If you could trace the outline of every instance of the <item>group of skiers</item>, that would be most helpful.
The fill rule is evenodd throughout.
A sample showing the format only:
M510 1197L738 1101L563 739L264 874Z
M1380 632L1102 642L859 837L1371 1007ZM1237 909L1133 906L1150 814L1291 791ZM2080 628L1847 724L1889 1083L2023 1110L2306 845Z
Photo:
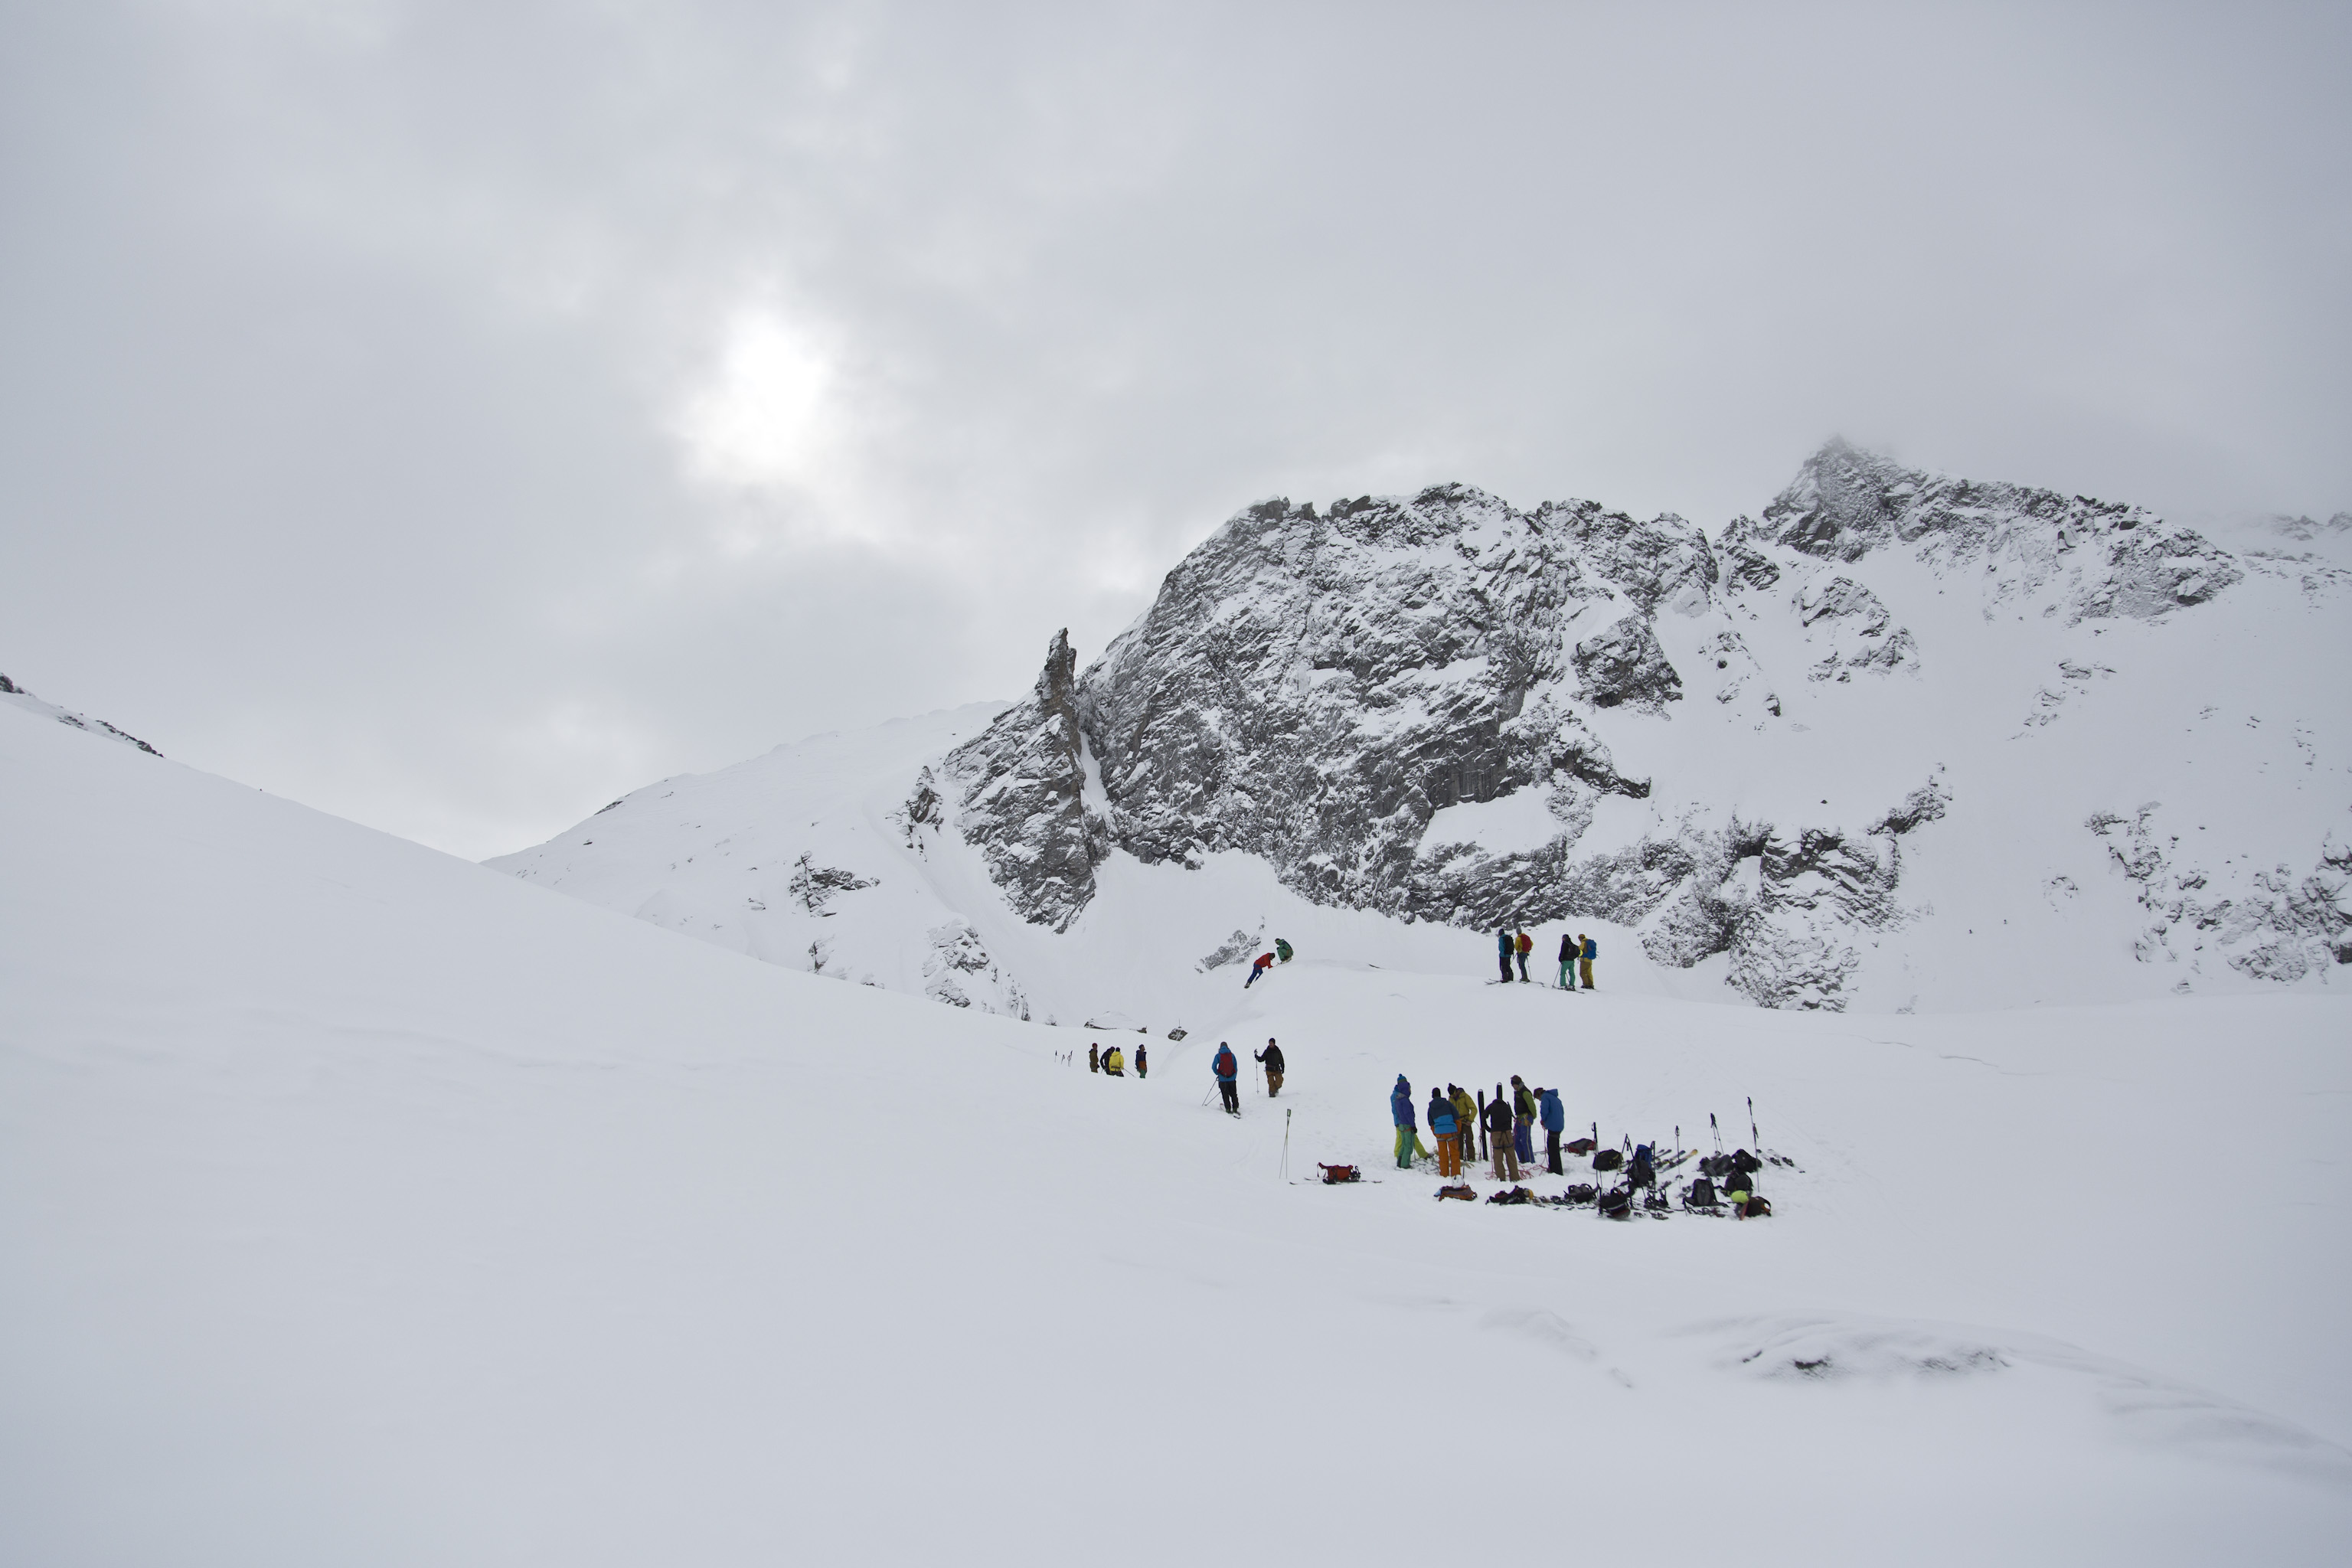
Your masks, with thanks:
M1546 1133L1545 1169L1552 1174L1562 1174L1560 1138L1565 1112L1556 1088L1530 1088L1515 1073L1508 1092L1498 1083L1491 1099L1453 1084L1432 1089L1426 1111L1430 1129L1438 1144L1435 1153L1440 1177L1459 1178L1465 1152L1476 1151L1476 1158L1492 1158L1496 1180L1517 1183L1523 1166L1535 1164L1534 1131L1538 1123ZM1410 1169L1415 1158L1430 1158L1431 1152L1421 1142L1412 1089L1405 1075L1398 1075L1390 1101L1395 1130L1395 1157L1398 1169Z
M1229 1045L1222 1040L1211 1064L1225 1112L1238 1117L1240 1113L1237 1081L1238 1070L1237 1058ZM1275 1038L1270 1037L1264 1050L1254 1053L1253 1058L1264 1068L1268 1098L1277 1097L1283 1085L1286 1069L1285 1058Z
M1116 1042L1107 1050L1100 1049L1097 1044L1089 1042L1088 1063L1090 1072L1098 1071L1113 1077L1125 1077L1125 1056L1119 1046ZM1146 1044L1139 1042L1134 1053L1135 1076L1139 1079L1148 1078L1148 1056Z
M1597 941L1585 933L1562 934L1558 955L1559 989L1575 991L1580 976L1583 990L1594 990L1593 965L1598 954ZM1497 954L1501 983L1530 983L1528 966L1535 943L1530 934L1523 929L1516 931L1507 924L1497 929ZM1517 974L1512 973L1516 959Z
M1244 983L1244 990L1248 989L1264 973L1277 962L1287 964L1294 957L1294 950L1286 941L1277 938L1273 951L1262 954L1254 962L1249 974Z

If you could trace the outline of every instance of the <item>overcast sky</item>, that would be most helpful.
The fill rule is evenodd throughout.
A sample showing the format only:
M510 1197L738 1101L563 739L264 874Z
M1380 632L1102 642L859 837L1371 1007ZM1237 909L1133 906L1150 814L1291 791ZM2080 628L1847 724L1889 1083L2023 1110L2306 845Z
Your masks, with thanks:
M1242 504L1472 482L1523 505L1573 496L1717 524L1765 503L1821 439L1838 433L1924 466L2197 512L2352 509L2352 6L1436 5L948 5L205 0L0 4L0 672L146 737L171 756L472 858L522 847L652 778L728 764L792 737L1024 689L1061 625L1090 660L1186 549Z

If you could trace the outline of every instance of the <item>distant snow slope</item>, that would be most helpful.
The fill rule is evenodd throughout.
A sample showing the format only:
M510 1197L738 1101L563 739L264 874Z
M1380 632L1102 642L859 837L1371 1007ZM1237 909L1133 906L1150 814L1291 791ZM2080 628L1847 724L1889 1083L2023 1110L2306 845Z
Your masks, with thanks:
M152 746L108 722L61 708L43 700L26 690L4 674L0 674L0 706L8 706L108 738L153 755L160 755Z
M1465 486L1316 508L1274 500L1241 512L1171 571L1154 605L1087 671L1057 637L1034 692L981 722L964 714L788 749L708 779L675 779L541 847L495 862L546 884L782 963L1015 1014L1071 1017L1114 1006L1160 1027L1196 1013L1197 961L1231 941L1314 931L1319 956L1403 945L1475 971L1491 921L1601 932L1615 983L1655 993L1875 1012L2337 987L2352 945L2352 741L2341 672L2352 665L2352 574L2330 557L2345 530L2294 519L2241 526L2234 552L2132 507L1916 472L1833 442L1768 507L1709 533L1670 514L1644 522L1585 501L1521 510ZM803 858L818 881L803 900L774 879ZM1110 934L1168 931L1164 950Z
M1153 1037L1150 1078L1111 1081L1058 1059L1088 1037L792 973L0 707L0 1537L5 1563L373 1564L1442 1561L1462 1552L1489 1506L1529 1551L1774 1563L2334 1563L2352 1528L2352 1343L2340 1332L2352 1241L2333 1153L2352 1137L2352 1008L2335 996L2291 994L1868 1021L1494 984L1327 938L1245 994L1223 981L1181 1045ZM1751 1095L1772 1166L1773 1219L1603 1223L1586 1213L1432 1202L1433 1176L1388 1169L1387 1089L1396 1073L1491 1087L1512 1072L1563 1088L1574 1123L1702 1144L1708 1110L1743 1144ZM1202 1102L1214 1041L1272 1036L1287 1048L1290 1089L1231 1121ZM1116 860L1090 920L1230 874L1217 855L1202 874ZM1198 961L1197 943L1135 915L1124 941ZM1286 1145L1292 1174L1353 1161L1370 1179L1339 1189L1278 1179ZM1433 935L1449 972L1463 935L1349 913L1365 930Z

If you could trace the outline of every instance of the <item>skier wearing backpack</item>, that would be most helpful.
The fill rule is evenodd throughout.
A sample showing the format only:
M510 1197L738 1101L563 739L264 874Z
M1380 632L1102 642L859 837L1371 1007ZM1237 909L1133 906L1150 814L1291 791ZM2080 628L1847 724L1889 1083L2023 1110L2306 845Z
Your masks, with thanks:
M1528 983L1528 963L1533 946L1532 937L1524 930L1519 930L1517 934L1514 945L1514 952L1518 971L1517 978L1522 983Z
M1278 962L1286 964L1293 960L1294 949L1286 940L1277 938L1275 947L1275 952Z
M1513 1143L1517 1159L1532 1165L1534 1158L1532 1138L1538 1108L1534 1094L1524 1083L1519 1075L1512 1075Z
M1540 1122L1546 1132L1546 1170L1555 1175L1563 1173L1560 1153L1560 1136L1564 1127L1564 1110L1556 1089L1547 1088L1538 1091L1538 1107Z
M1572 966L1577 957L1578 950L1574 937L1563 932L1558 956L1559 987L1573 992L1577 987Z
M1504 1096L1501 1084L1496 1084L1494 1097L1485 1104L1484 1118L1487 1142L1491 1148L1495 1179L1500 1182L1517 1183L1520 1178L1520 1168L1514 1151L1513 1113Z
M1597 942L1591 937L1580 935L1580 968L1583 988L1588 991L1594 988L1593 973L1593 964L1597 955Z
M1457 1124L1453 1105L1444 1091L1433 1087L1427 1110L1430 1125L1437 1142L1438 1173L1442 1178L1458 1177L1461 1172Z
M1277 1096L1283 1084L1285 1070L1285 1058L1274 1037L1269 1037L1265 1049L1254 1055L1254 1060L1263 1064L1266 1079L1268 1099Z
M1497 930L1497 954L1501 983L1509 983L1512 979L1511 961L1515 948L1512 932L1507 925Z
M1223 1109L1230 1114L1238 1117L1237 1060L1228 1046L1222 1041L1212 1065L1223 1100Z

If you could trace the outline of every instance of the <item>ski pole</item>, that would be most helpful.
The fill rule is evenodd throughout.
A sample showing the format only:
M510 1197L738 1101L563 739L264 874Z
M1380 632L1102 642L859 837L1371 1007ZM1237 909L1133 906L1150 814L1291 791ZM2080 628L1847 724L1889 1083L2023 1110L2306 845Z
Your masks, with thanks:
M1281 1174L1286 1178L1287 1165L1287 1149L1292 1111L1290 1108L1286 1108L1285 1134L1282 1157Z
M1760 1141L1756 1126L1752 1096L1748 1096L1747 1101L1751 1121L1751 1136L1752 1151L1760 1161L1762 1154Z

